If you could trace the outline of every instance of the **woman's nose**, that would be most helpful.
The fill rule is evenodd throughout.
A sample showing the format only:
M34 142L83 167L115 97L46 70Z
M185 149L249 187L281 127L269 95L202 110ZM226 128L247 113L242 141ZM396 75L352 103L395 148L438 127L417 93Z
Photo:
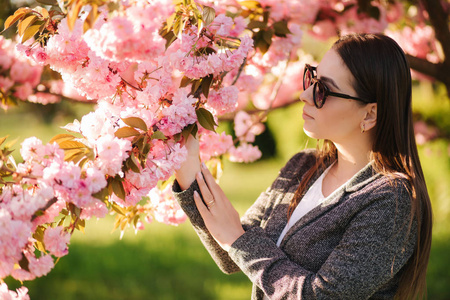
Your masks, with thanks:
M313 96L313 85L312 85L309 87L301 93L299 98L301 101L310 105L314 105Z

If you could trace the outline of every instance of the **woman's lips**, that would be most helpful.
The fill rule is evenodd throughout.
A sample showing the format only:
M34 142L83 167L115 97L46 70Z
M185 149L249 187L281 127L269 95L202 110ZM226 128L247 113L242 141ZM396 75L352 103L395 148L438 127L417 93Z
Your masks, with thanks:
M304 111L303 112L302 116L304 120L311 119L315 119L313 117L308 114Z

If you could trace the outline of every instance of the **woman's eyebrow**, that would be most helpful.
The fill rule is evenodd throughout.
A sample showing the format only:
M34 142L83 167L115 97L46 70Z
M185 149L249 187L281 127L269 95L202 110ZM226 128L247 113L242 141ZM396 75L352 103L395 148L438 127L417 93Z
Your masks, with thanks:
M330 78L325 76L321 76L320 79L320 80L328 83L335 87L337 90L341 90L340 89L337 85L334 80Z

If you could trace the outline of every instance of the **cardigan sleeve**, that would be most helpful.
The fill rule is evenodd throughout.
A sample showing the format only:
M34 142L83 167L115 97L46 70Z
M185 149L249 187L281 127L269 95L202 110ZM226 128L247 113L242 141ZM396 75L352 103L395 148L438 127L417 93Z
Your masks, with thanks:
M194 229L205 247L222 272L229 274L240 271L240 269L229 256L227 252L223 250L208 231L200 214L195 204L193 196L195 190L201 195L201 193L196 179L187 190L182 191L177 181L174 182L172 191L179 204L188 217ZM296 174L292 170L298 167L299 158L307 156L302 154L310 152L303 151L293 156L281 170L279 175L272 185L264 193L263 191L254 203L241 218L241 221L244 231L249 230L254 227L259 227L264 216L267 208L270 204L271 189L280 184L276 184L282 176L285 182L286 173L292 174Z
M392 278L406 263L414 251L417 234L415 220L410 227L410 196L406 188L393 190L390 186L386 185L376 190L372 190L366 197L371 197L366 206L358 210L350 221L340 242L317 272L312 272L290 260L282 250L278 248L274 242L264 234L261 228L255 227L247 231L232 244L229 255L247 276L272 299L367 299ZM314 255L312 252L304 255Z

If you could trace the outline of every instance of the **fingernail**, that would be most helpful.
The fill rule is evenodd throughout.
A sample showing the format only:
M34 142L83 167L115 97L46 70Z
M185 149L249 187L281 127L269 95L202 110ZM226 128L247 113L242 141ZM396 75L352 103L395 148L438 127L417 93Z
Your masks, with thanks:
M201 165L202 168L205 169L206 169L206 166L204 162L202 162Z
M197 191L194 191L194 196L196 197L200 196L199 195Z

